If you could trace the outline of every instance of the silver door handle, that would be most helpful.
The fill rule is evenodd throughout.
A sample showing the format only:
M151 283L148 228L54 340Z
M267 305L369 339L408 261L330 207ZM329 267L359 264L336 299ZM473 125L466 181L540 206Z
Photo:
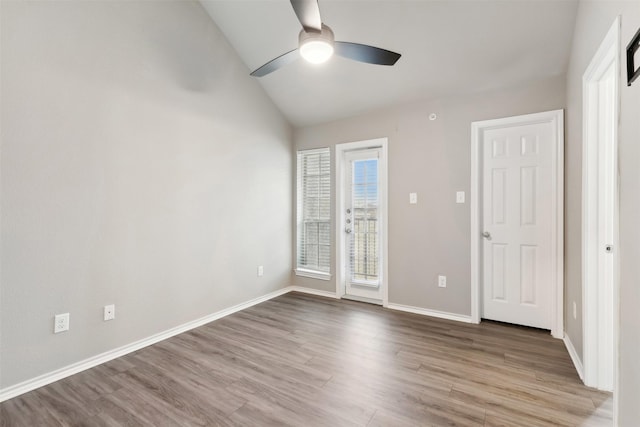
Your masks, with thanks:
M348 234L352 232L353 231L349 228L345 228L345 233L346 233Z
M491 234L488 232L486 231L482 233L482 236L488 240L491 240Z

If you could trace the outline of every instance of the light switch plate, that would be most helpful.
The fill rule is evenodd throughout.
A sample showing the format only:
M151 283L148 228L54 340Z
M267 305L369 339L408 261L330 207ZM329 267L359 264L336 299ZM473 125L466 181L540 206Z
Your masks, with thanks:
M438 278L438 286L442 288L445 288L447 285L446 280L446 276L442 275L439 275Z
M409 196L409 203L412 204L417 204L417 193L410 193Z
M115 319L115 307L114 303L109 305L105 305L104 308L103 313L103 317L104 321L107 321Z
M70 318L70 314L68 313L62 313L64 314L59 314L55 315L54 324L54 333L58 333L63 332L69 330Z
M465 203L465 192L463 191L459 191L457 192L456 193L456 203L462 204L460 203Z

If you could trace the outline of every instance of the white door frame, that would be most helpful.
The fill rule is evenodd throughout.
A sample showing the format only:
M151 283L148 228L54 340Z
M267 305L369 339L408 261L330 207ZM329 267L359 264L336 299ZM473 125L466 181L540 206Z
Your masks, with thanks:
M618 181L617 177L618 153L617 131L619 111L620 61L620 18L617 17L583 75L583 103L582 228L582 249L583 357L584 381L586 385L611 391L617 387L617 359L619 298L618 263ZM608 195L613 202L614 210L612 221L613 229L613 254L605 254L599 234L599 208L602 203L606 203L607 196L600 197L598 188L604 185L607 188L614 188L614 195ZM600 136L606 116L613 113L612 145L613 169L599 175L599 170L604 166L600 160L599 151L604 147L601 141L607 143ZM613 112L599 94L600 82L606 78L605 72L614 66L613 99ZM613 255L613 285L609 287L599 279L600 272L606 270L605 257ZM607 108L606 113L602 114L602 108Z
M388 307L388 187L387 183L388 175L387 169L388 149L388 138L383 138L348 143L336 144L335 148L336 176L336 212L335 216L336 242L336 297L341 298L346 294L344 285L346 276L345 254L347 253L344 229L345 220L344 191L345 180L348 178L344 176L344 152L373 148L382 148L379 160L379 184L378 189L380 196L379 214L381 219L380 236L382 244L381 250L382 262L380 266L381 287L382 291L382 307Z
M564 130L563 109L545 112L476 122L471 123L471 185L470 198L471 220L471 318L474 323L479 323L482 315L482 299L480 294L482 285L482 243L481 236L482 212L481 208L482 180L482 146L483 134L487 130L513 126L546 123L551 123L554 130L553 151L551 177L553 188L551 196L551 203L554 214L552 218L552 252L551 261L552 265L551 304L551 333L554 338L564 338L563 298L564 294L563 249L564 241L563 237L564 177Z

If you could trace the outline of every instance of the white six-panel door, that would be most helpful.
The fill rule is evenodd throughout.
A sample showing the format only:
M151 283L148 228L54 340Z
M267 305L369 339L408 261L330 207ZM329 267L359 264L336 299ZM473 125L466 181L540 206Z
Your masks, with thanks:
M552 275L552 219L555 214L552 208L552 166L554 127L548 122L485 130L481 141L483 154L482 195L483 314L482 318L547 329L551 329Z

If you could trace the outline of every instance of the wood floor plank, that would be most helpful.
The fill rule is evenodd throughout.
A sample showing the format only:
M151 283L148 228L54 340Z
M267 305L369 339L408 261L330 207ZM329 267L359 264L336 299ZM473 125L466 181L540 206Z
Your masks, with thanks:
M422 420L418 420L412 419L404 415L392 410L378 409L366 427L386 427L390 426L399 427L423 427L427 424Z
M606 427L612 424L612 394L586 388L580 381L563 344L544 331L492 322L474 325L387 310L377 306L291 292L0 404L0 427L27 426L316 426L379 426L550 427Z
M62 426L63 424L48 415L45 404L42 403L36 393L32 392L7 401L0 404L0 426L36 426L43 423L43 420L47 420L47 426Z

